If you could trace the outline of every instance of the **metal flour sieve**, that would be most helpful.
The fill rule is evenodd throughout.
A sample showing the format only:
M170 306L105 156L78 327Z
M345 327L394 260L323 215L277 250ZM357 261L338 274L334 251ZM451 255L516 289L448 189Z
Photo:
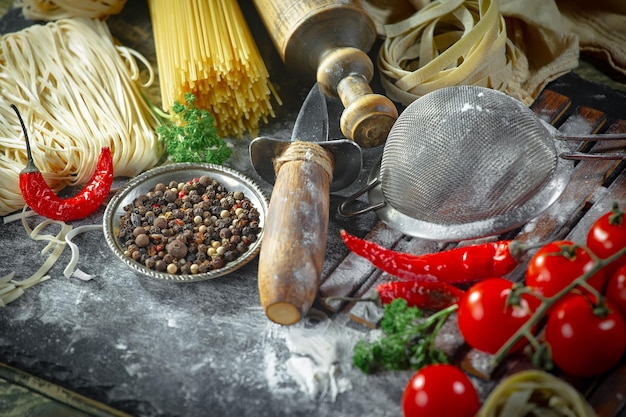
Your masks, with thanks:
M382 157L372 171L367 186L344 201L339 208L340 214L348 217L374 210L382 221L408 235L434 240L453 241L498 234L521 226L554 203L568 183L573 164L572 158L577 158L563 142L555 139L594 140L601 138L624 138L624 135L595 135L560 137L556 129L542 121L523 103L499 91L476 86L455 86L437 90L421 97L409 105L398 118L391 130L384 146ZM349 210L357 198L367 192L370 206L357 210ZM624 155L612 155L616 159L623 159Z

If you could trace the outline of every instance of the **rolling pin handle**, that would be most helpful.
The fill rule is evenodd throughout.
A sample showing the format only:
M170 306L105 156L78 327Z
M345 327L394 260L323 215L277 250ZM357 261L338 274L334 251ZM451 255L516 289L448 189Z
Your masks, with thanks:
M342 47L331 50L324 55L318 67L317 80L326 95L340 97L345 109L341 115L340 126L343 134L349 139L353 140L361 146L366 148L379 146L384 143L391 128L398 116L397 109L391 100L385 96L373 93L369 85L374 73L373 65L368 55L361 50L353 47Z

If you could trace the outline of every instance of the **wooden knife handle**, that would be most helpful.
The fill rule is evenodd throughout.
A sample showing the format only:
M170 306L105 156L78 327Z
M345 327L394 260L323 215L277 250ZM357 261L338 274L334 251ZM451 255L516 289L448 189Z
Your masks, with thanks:
M306 154L304 159L287 160L277 169L274 187L271 195L259 258L258 282L261 304L268 318L276 323L287 325L296 323L307 313L314 301L319 287L326 246L329 211L330 185L332 172L332 160L328 171L329 154L318 145L306 142L309 147L317 147L316 152ZM283 155L295 146L291 144Z

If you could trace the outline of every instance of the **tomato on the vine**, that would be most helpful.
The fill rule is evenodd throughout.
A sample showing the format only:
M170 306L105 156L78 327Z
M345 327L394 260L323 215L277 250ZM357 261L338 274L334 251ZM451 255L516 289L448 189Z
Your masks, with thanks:
M405 389L402 400L403 417L474 417L480 408L480 401L476 389L465 373L455 366L447 364L438 364L424 366L412 376Z
M604 373L618 363L626 350L626 325L620 313L611 305L607 303L605 311L601 314L594 313L594 306L589 298L579 294L570 294L557 303L553 311L549 314L545 329L545 341L550 347L553 363L562 371L570 375L580 377L590 377Z
M620 250L626 247L626 223L624 220L624 212L620 209L618 204L614 203L611 211L604 214L593 223L588 232L586 243L587 247L597 256L602 259L606 259ZM606 267L609 275L616 271L622 265L626 264L626 254L614 262Z
M626 321L626 265L623 265L610 277L606 287L605 293L606 299L616 307L620 312Z
M545 297L550 297L558 293L574 280L594 267L595 263L593 259L585 249L568 240L561 240L548 243L542 246L530 259L526 272L526 285ZM599 291L602 291L606 280L606 271L600 270L588 279L587 283Z
M522 294L519 299L519 305L512 305L508 303L514 283L508 279L494 277L478 282L468 289L458 304L457 318L459 329L467 344L476 349L489 353L494 354L519 330L522 325L528 321L541 303L539 299L527 293ZM523 337L513 347L511 351L520 350L528 341Z

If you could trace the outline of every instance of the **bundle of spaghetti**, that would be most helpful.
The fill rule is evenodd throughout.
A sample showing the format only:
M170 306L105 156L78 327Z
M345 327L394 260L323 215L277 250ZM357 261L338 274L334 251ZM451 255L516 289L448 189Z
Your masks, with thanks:
M14 103L22 114L29 133L34 161L52 188L57 191L69 185L81 185L87 182L95 169L102 146L108 146L112 150L115 176L133 176L156 165L163 152L155 130L161 124L142 94L142 89L155 80L147 61L134 50L115 44L106 23L100 20L76 18L37 25L0 37L0 89L5 104L0 106L0 215L5 215L24 207L24 202L19 190L19 173L26 165L26 147L17 117L9 105ZM149 74L142 85L137 59L147 66Z
M269 74L237 1L233 0L149 0L159 77L163 111L170 111L175 101L185 103L185 93L192 93L196 98L195 105L213 114L218 132L222 136L242 136L246 133L257 134L261 121L267 124L269 117L275 116L272 104L273 97L279 105L280 100L269 80Z
M121 12L127 0L83 0L79 1L73 0L23 0L23 14L27 19L50 21L73 17L94 18L101 19Z

